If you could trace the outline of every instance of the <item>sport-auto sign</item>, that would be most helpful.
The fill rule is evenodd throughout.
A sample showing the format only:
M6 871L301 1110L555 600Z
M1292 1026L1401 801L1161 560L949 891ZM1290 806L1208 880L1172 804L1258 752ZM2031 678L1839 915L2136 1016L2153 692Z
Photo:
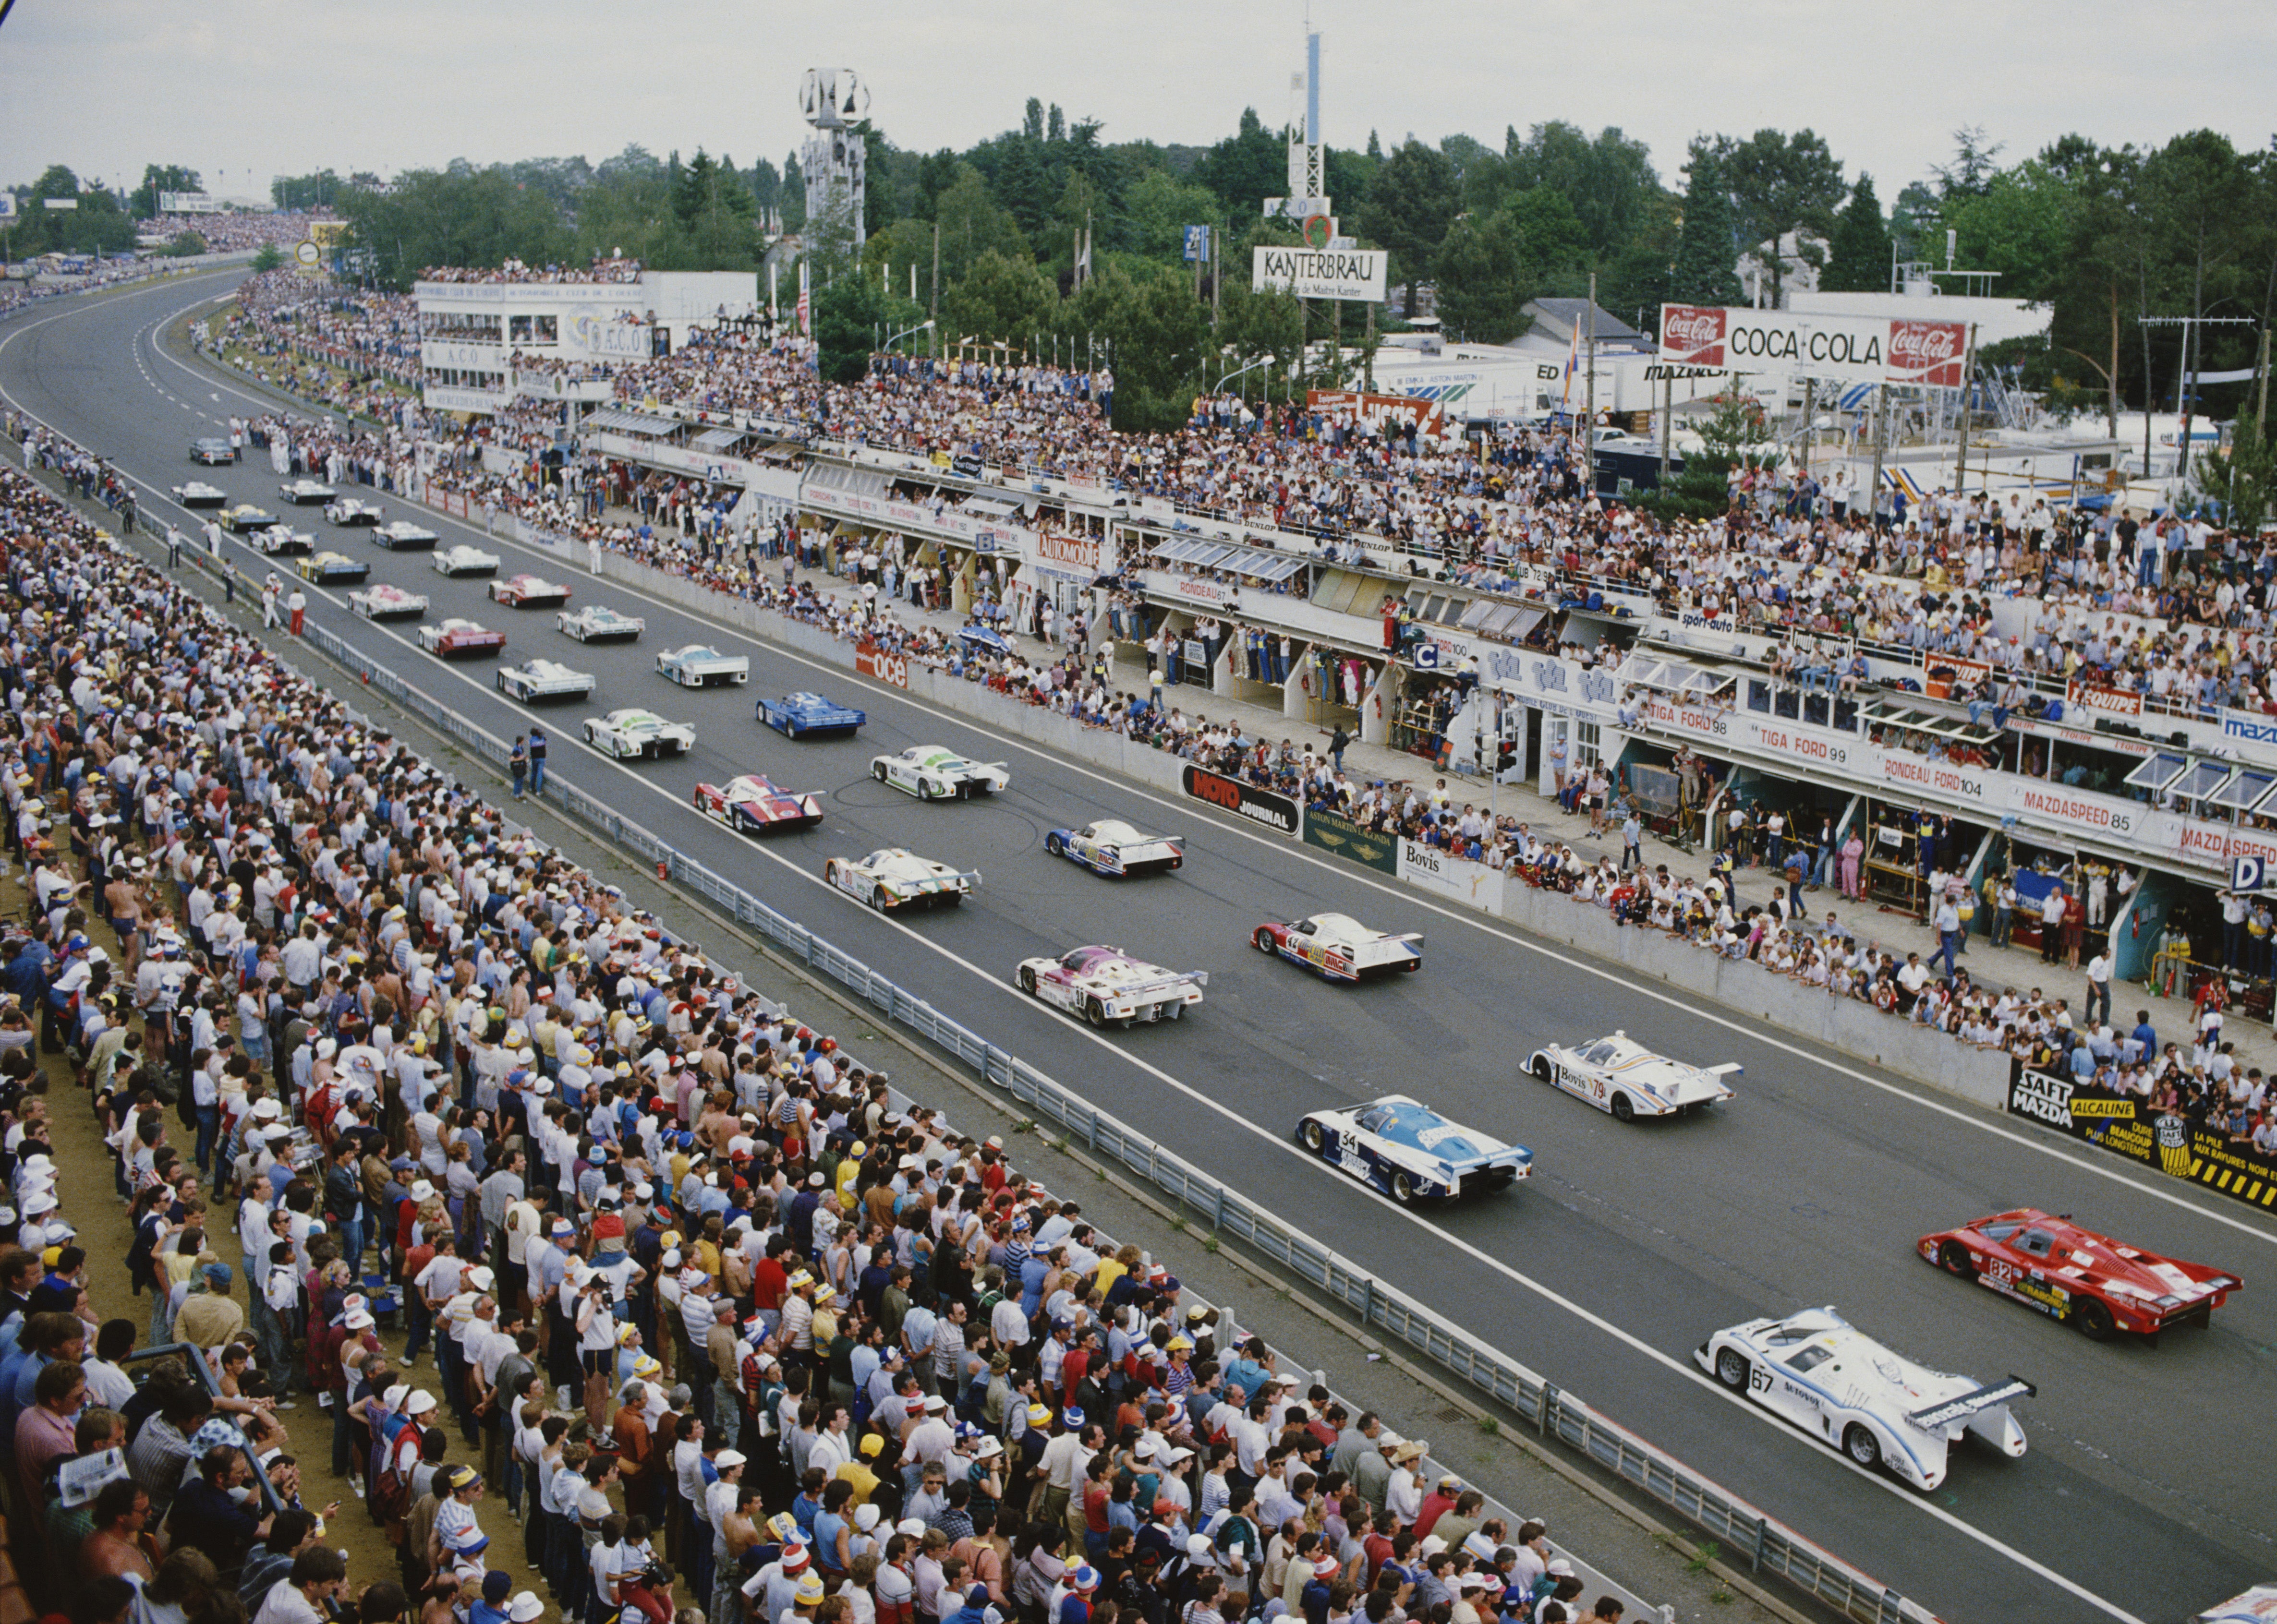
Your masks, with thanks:
M1849 382L1955 388L1961 386L1967 345L1967 323L1920 319L1891 320L1735 307L1664 304L1658 356L1663 363L1711 369Z

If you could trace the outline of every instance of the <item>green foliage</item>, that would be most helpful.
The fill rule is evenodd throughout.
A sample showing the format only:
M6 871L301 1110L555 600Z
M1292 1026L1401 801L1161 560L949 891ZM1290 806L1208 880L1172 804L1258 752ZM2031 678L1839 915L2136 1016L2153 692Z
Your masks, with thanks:
M2036 159L1987 177L1978 187L1948 196L1944 208L1944 223L1959 232L1960 264L1969 269L1996 270L1999 295L2040 302L2052 298L2067 276L2066 261L2075 243L2081 200L2077 188Z
M1742 251L1773 243L1788 231L1832 236L1834 209L1846 194L1840 166L1823 139L1808 128L1787 134L1766 127L1742 141L1719 135L1715 142L1719 171L1731 201ZM1775 251L1766 254L1771 280L1767 301L1775 307L1782 303L1785 258ZM1809 243L1798 240L1795 257L1816 263L1817 252Z
M305 210L337 206L344 190L343 183L334 171L328 168L303 175L277 177L271 180L270 199L279 209Z
M778 205L784 231L794 233L803 231L806 224L807 215L804 178L796 154L787 155L782 171Z
M264 273L279 269L285 262L285 257L281 250L274 244L263 244L255 253L251 262L251 269L257 273Z
M1643 498L1647 508L1663 520L1705 520L1724 513L1729 505L1729 480L1733 469L1747 465L1768 467L1771 459L1764 414L1760 402L1745 395L1728 393L1717 397L1710 415L1696 426L1703 447L1687 454L1670 484Z
M967 338L1010 345L1024 352L1031 348L1035 335L1052 328L1058 307L1057 292L1029 260L991 248L984 250L942 298L941 316L945 338L951 342Z
M2243 412L2235 421L2231 445L2223 452L2210 455L2196 475L2204 489L2221 498L2226 507L2226 528L2250 535L2277 518L2277 437L2271 436L2258 416Z
M1680 232L1669 273L1669 300L1714 306L1737 303L1740 296L1735 269L1737 245L1736 224L1720 161L1711 145L1696 140L1691 147Z
M146 166L141 183L131 196L132 213L138 218L151 218L160 212L160 194L164 193L196 193L203 190L198 172L183 166L150 164Z
M857 272L839 277L816 290L811 301L820 371L825 378L841 383L852 381L863 375L868 358L893 316L892 303L875 277Z
M937 199L935 218L940 226L943 287L961 282L984 255L992 253L1016 259L1028 257L1027 239L974 166L963 165L956 179Z
M17 217L8 231L12 255L20 260L50 253L81 254L128 253L135 247L135 230L119 195L100 187L81 192L78 178L67 166L51 164L19 199ZM76 209L50 210L35 199L77 199Z
M1278 133L1266 130L1253 108L1244 108L1235 135L1217 141L1194 167L1192 179L1216 194L1229 218L1259 217L1264 198L1285 194L1288 169L1286 143Z
M1188 224L1214 224L1223 219L1223 205L1215 193L1205 186L1181 180L1164 169L1146 171L1131 185L1125 195L1123 215L1126 224L1123 240L1131 250L1162 263L1182 263L1183 228ZM1228 265L1233 263L1230 254L1225 255Z
M1862 172L1833 229L1827 263L1819 280L1821 288L1832 292L1881 292L1888 289L1891 267L1891 238L1877 198L1871 177Z
M405 292L422 269L431 266L495 266L510 258L537 265L558 262L570 251L571 238L558 212L542 194L516 186L502 169L478 170L457 164L447 171L414 171L400 177L386 194L350 188L339 199L340 210L352 224L355 244L371 252L378 281Z
M1510 210L1503 209L1481 220L1467 215L1451 228L1439 249L1436 263L1438 314L1448 336L1459 340L1499 344L1517 336L1528 323L1520 308L1532 294L1526 256Z
M208 253L208 245L204 238L196 231L186 230L179 233L168 242L164 251L167 255L174 257L194 257Z
M1375 176L1359 218L1366 235L1391 253L1391 276L1405 285L1404 312L1412 318L1416 313L1416 284L1429 274L1433 261L1459 209L1460 196L1455 166L1446 155L1410 138L1385 159Z

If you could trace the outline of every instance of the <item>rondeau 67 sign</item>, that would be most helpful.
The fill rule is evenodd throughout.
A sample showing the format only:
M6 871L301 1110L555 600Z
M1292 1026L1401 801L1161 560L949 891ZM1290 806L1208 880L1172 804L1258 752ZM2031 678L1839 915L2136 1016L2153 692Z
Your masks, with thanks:
M1664 363L1709 369L1856 383L1958 388L1961 385L1967 347L1967 323L1957 322L1803 315L1787 311L1670 304L1663 306L1658 357Z

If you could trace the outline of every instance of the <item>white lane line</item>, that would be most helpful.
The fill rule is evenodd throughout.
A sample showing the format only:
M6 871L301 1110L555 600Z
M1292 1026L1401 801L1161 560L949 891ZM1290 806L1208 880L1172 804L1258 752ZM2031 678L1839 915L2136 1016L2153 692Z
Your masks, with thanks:
M2268 1245L2277 1246L2277 1232L2131 1175L2108 1157L2089 1157L1971 1111L1935 1099L1801 1047L1752 1026L1515 933L1481 915L1438 904L1409 888L1386 884L1354 865L1314 855L1300 845L1263 835L1238 821L1213 817L1191 803L1183 803L988 728L985 724L934 708L903 690L880 684L621 582L610 581L611 588L653 606L715 628L754 648L788 659L925 715L1173 813L1205 821L1209 827L1280 853L1335 877L1360 885L1676 1010L2024 1150L2168 1204ZM517 548L537 558L559 564L559 558L506 535L492 535L438 512L434 516L476 536ZM154 341L153 351L185 372L204 376ZM275 409L272 405L225 384L250 403ZM203 298L181 307L165 321L210 300Z
M1821 1444L1756 1408L1684 1360L1671 1355L1571 1298L1465 1240L1451 1234L1367 1186L1359 1186L1362 1195L1431 1238L1452 1248L1691 1383L1708 1391L1772 1430L1778 1436L1834 1461L1854 1476L1958 1531L1986 1549L2125 1624L2144 1624L2136 1615L1948 1511L1912 1493L1885 1475L1867 1471L1838 1450ZM962 969L999 995L1012 997L1055 1021L1074 1034L1145 1073L1284 1154L1298 1157L1317 1172L1321 1165L1317 1158L1146 1060L1116 1045L1096 1031L1024 994L982 967L915 930L908 923L880 914L880 921L927 951ZM677 793L646 778L589 746L583 746L591 757L681 810L697 815ZM751 849L809 884L836 897L839 893L826 881L762 844L750 842ZM367 621L371 629L406 649L432 659L414 643L389 627ZM486 694L494 692L457 668L442 664L443 672ZM316 595L339 607L343 598L310 583ZM236 543L255 557L266 558L238 536ZM644 600L672 609L644 594L635 593ZM909 702L922 710L930 709L913 700ZM583 740L573 735L571 742L583 745ZM810 660L803 663L834 672ZM1104 775L1085 774L1105 782ZM7 340L0 340L0 351L4 351ZM500 702L512 703L499 694Z

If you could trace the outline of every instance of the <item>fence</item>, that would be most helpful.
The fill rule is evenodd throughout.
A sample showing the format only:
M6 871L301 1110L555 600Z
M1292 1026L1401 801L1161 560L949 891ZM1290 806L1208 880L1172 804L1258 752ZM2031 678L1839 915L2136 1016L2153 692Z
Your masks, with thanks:
M1934 1616L1740 1500L1442 1317L968 1028L598 800L555 777L548 801L621 848L636 854L746 928L845 987L890 1020L946 1051L1098 1157L1114 1160L1208 1221L1215 1232L1239 1241L1354 1314L1363 1324L1425 1355L1516 1412L1536 1434L1582 1453L1702 1529L1753 1571L1777 1575L1863 1624L1923 1624ZM330 658L498 768L508 761L506 746L321 627L310 626L306 639Z

